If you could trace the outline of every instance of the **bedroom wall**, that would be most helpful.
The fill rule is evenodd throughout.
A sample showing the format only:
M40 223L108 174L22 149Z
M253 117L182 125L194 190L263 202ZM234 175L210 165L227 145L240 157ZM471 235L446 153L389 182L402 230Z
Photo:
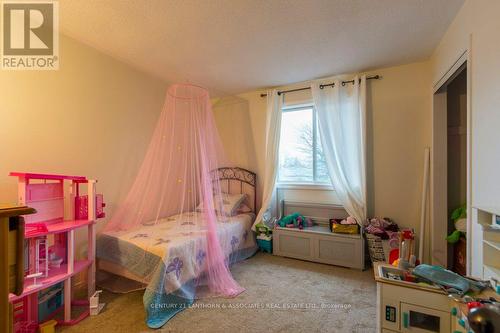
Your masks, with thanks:
M472 201L473 205L498 207L500 200L500 179L498 175L498 166L500 162L500 148L490 143L498 141L498 137L500 122L500 92L498 79L500 75L500 46L498 42L498 31L500 31L500 21L498 15L500 11L500 1L475 0L466 2L450 26L436 50L432 58L432 72L433 84L438 81L469 46L469 39L471 43L471 81L472 149L473 153L472 164Z
M98 191L104 195L107 206L106 211L109 217L117 203L126 193L141 162L154 125L162 107L166 85L163 81L144 74L94 49L65 36L60 36L60 71L0 71L0 202L17 202L16 179L7 176L10 171L24 171L80 175L98 179Z
M419 228L421 187L423 172L423 149L430 144L431 74L429 61L406 65L370 71L366 74L379 74L383 76L382 80L370 82L368 90L368 147L369 177L370 215L391 217L403 226ZM266 99L259 96L264 90L259 90L241 94L237 96L248 101L247 129L239 131L243 141L253 141L253 151L249 153L252 158L240 161L257 172L260 177L264 175L265 161L265 141ZM328 202L336 199L333 193L321 190L300 191L301 200ZM220 130L227 131L235 126L242 127L242 123L236 124L227 116L216 116ZM234 150L240 142L240 138L229 140L223 138L227 150ZM258 179L258 196L260 201L263 187L263 178ZM298 193L294 190L294 200Z
M500 76L500 46L498 42L500 2L491 0L468 0L464 4L437 47L431 59L432 69L432 80L435 85L453 64L470 46L471 62L467 67L470 72L471 104L471 140L472 144L471 171L471 194L473 207L485 207L500 213L500 178L498 174L498 167L500 163L500 147L497 143L500 124L500 86L498 80ZM473 222L472 227L472 276L482 276L481 261L481 231L480 226Z

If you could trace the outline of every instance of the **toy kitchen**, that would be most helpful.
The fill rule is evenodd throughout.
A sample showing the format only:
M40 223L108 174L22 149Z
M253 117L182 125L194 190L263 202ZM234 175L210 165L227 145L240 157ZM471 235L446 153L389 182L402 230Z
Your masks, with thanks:
M374 276L377 286L377 332L390 333L400 332L437 333L500 333L500 255L500 229L499 225L500 215L481 210L475 208L478 222L483 225L482 260L482 273L480 279L467 276L463 276L439 266L420 264L414 260L405 260L399 263L392 263L388 260L373 263Z
M377 283L377 310L378 332L390 333L395 332L417 332L421 333L434 332L439 333L500 332L489 326L494 324L498 329L500 321L500 294L496 293L494 289L487 287L480 291L467 292L467 296L456 294L451 294L436 284L432 284L426 279L421 279L406 271L384 263L374 263L374 270L375 279ZM484 322L485 318L491 318L492 323L488 326L490 330L481 328L481 322ZM452 282L458 285L462 284L464 288L475 289L471 285L467 286L468 282L464 280L459 282ZM433 269L428 265L419 265L427 269Z

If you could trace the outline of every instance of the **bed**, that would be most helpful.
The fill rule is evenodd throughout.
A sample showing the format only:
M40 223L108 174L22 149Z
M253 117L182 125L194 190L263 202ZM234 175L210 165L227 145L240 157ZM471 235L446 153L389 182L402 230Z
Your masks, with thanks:
M97 265L98 269L136 282L145 288L143 300L147 316L146 321L149 327L158 328L162 326L177 313L190 306L194 301L194 285L203 272L201 263L203 255L196 244L206 241L204 233L195 225L204 218L202 213L195 211L161 218L155 223L147 224L138 229L123 232L103 232L97 237L96 253L98 260ZM245 259L253 255L258 250L251 228L255 218L256 194L256 174L243 168L219 168L212 173L212 179L220 181L223 192L231 194L246 194L245 204L251 211L228 217L218 216L217 231L222 249L231 264Z

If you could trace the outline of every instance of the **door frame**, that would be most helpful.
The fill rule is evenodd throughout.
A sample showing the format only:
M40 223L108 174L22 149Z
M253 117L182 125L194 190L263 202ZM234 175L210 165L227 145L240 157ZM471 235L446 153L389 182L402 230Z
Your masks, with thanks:
M447 72L437 82L433 87L432 95L433 103L431 126L432 136L431 144L430 197L430 223L431 227L429 236L430 240L430 259L432 264L447 265L447 250L442 253L438 252L438 258L435 257L435 251L443 251L442 242L447 242L444 240L439 240L434 230L441 231L442 227L435 222L443 219L443 213L445 213L444 218L448 220L447 205L447 143L443 145L444 135L447 141L446 92L443 92L447 85L455 76L459 74L458 70L465 64L467 71L467 152L466 170L467 178L466 182L467 186L466 196L467 216L467 250L466 271L467 275L471 275L472 267L472 223L472 107L472 79L472 67L471 36L469 36L469 43L468 47L449 68ZM441 241L441 249L437 242ZM443 196L446 201L443 202ZM445 112L444 116L441 112Z

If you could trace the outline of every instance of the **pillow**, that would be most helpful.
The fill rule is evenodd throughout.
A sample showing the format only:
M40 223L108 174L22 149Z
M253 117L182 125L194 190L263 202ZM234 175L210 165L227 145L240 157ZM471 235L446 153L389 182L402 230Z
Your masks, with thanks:
M214 202L217 204L221 202L222 204L222 211L217 212L222 215L231 216L236 215L237 210L246 198L246 194L231 194L221 193L221 194L214 196ZM217 206L216 210L220 209Z
M246 194L232 194L222 193L214 196L214 203L216 206L220 202L222 203L222 207L215 207L217 213L221 215L232 216L236 214L237 210L246 198ZM203 202L198 205L196 209L198 211L203 211Z
M238 215L239 214L244 214L253 212L253 210L244 203L241 203L241 204L236 211Z

